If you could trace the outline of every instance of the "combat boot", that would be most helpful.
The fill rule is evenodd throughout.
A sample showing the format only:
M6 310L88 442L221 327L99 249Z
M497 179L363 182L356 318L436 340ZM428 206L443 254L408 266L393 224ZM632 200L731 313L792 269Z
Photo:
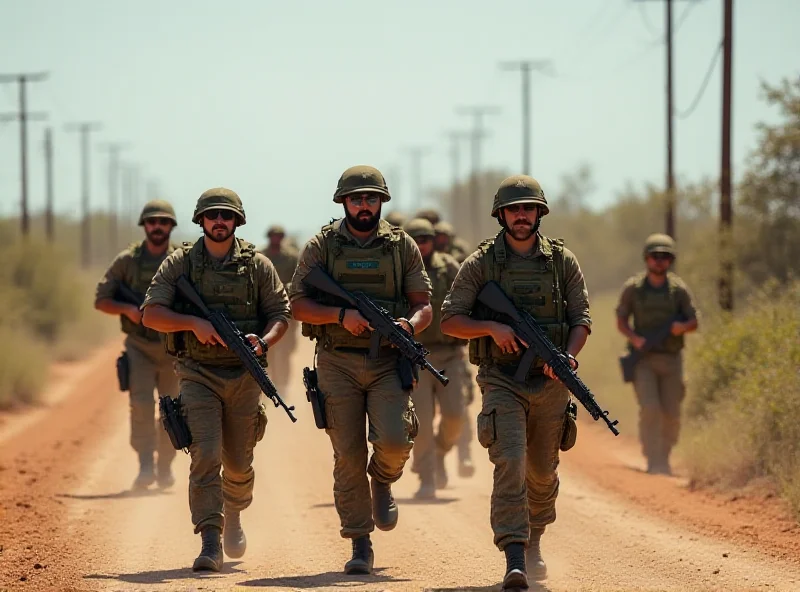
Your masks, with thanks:
M398 520L398 509L393 497L390 484L380 482L373 477L371 480L371 487L373 519L377 528L384 531L389 531L395 528Z
M469 478L473 476L475 472L475 468L472 462L471 455L467 447L465 450L459 449L459 454L458 473L461 478Z
M139 458L140 468L139 473L132 486L132 489L140 491L145 490L156 481L156 476L154 471L153 452L149 453L139 453Z
M534 581L538 581L547 578L547 568L541 554L540 541L545 529L531 529L531 533L529 541L529 545L526 554L526 561L528 572Z
M501 587L505 590L510 589L529 588L526 571L526 560L524 543L511 543L506 546L504 550L506 556L507 570Z
M224 552L230 558L238 559L242 557L246 550L247 540L241 524L240 516L240 512L226 512L223 533L223 540Z
M344 573L354 575L368 575L372 573L374 561L374 554L369 534L352 539L352 557L345 565Z
M206 527L201 530L202 546L200 554L193 563L193 571L211 571L218 572L222 569L223 563L223 557L221 541L221 530L217 527Z
M421 475L420 480L420 486L418 491L414 495L415 499L425 500L436 499L436 484L433 475L425 474L427 475Z
M174 485L175 481L171 468L171 460L167 461L162 461L160 455L159 456L157 467L157 483L159 487L164 489L172 487Z
M448 477L445 465L445 459L444 454L437 451L436 455L435 472L435 485L436 489L446 489L448 482Z

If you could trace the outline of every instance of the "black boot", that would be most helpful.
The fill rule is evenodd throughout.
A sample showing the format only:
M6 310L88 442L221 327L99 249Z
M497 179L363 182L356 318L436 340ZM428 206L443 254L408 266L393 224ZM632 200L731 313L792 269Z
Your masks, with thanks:
M547 568L541 554L540 542L544 529L531 529L529 544L526 554L526 560L528 572L532 579L536 581L544 580L547 576Z
M219 572L223 565L223 556L221 543L220 539L221 535L221 530L216 527L206 527L201 531L202 543L202 548L200 554L193 563L193 571L210 571Z
M445 465L445 458L444 454L437 451L436 453L435 476L435 485L436 489L446 489L448 482L448 477Z
M226 512L223 533L223 539L224 551L227 556L234 559L241 558L245 553L247 542L245 534L241 525L240 512Z
M156 481L156 476L154 470L153 452L148 453L139 453L139 458L140 468L139 473L133 484L132 489L140 491L145 490Z
M345 565L344 573L349 574L368 575L372 573L374 560L374 554L369 534L364 536L352 539L352 557Z
M508 589L529 588L526 572L526 567L525 546L521 543L511 543L506 546L504 550L506 557L507 569L502 586L504 590Z
M398 509L393 497L390 484L380 482L373 477L371 480L371 485L373 518L377 528L384 531L389 531L395 528L398 520Z
M157 465L157 482L159 487L164 489L174 486L175 480L171 470L171 460L166 461L162 461L160 454Z

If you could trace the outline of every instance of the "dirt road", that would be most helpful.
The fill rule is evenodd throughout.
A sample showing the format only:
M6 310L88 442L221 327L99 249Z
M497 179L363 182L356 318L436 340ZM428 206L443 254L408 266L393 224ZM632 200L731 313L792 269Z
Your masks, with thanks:
M257 448L255 503L242 515L250 546L242 561L227 561L223 573L198 577L189 568L200 546L192 532L186 496L188 460L181 452L176 462L177 485L170 491L134 496L127 493L136 471L135 453L128 446L127 399L116 390L113 373L117 344L62 372L46 408L0 422L0 590L340 590L496 590L504 568L503 556L493 547L488 520L492 470L485 452L476 445L477 474L470 480L458 479L451 464L451 485L435 503L417 503L411 497L418 483L409 471L395 488L401 519L395 532L374 534L376 574L369 577L345 576L340 572L350 546L338 536L338 519L332 504L332 457L328 438L315 428L299 382L286 396L299 407L297 425L271 406L267 435ZM557 523L547 531L543 546L550 570L549 580L531 590L572 591L800 590L800 565L794 523L777 516L766 527L755 517L716 503L714 496L688 493L680 479L652 478L636 470L638 458L630 442L615 442L596 426L583 426L577 447L563 458ZM294 359L295 375L309 358L310 346L304 343ZM735 536L739 530L748 530L751 535Z

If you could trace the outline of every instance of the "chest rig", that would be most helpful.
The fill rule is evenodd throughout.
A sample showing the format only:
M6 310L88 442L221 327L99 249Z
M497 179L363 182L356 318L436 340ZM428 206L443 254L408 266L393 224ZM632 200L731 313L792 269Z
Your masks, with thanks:
M363 247L339 232L333 223L322 228L322 248L326 271L348 291L361 291L395 318L405 315L409 310L403 289L403 263L401 259L402 230L394 227L385 235L374 240L370 246ZM369 348L371 331L357 337L338 324L314 325L302 323L302 334L319 342L324 349L345 348ZM320 291L309 295L320 304L331 306L343 306L347 304Z
M680 306L676 282L672 274L668 272L665 286L661 288L653 288L647 281L646 274L642 274L635 286L632 310L634 329L638 334L643 335L656 331L674 319L680 313ZM658 346L653 347L651 351L655 353L676 353L684 347L684 337L671 335Z
M564 274L563 257L563 240L538 236L542 256L532 258L510 257L504 239L505 231L501 231L495 238L483 242L479 247L483 252L484 279L496 281L519 309L528 312L540 325L555 346L562 350L566 347L569 330L566 320L563 281ZM517 365L523 353L503 353L490 336L470 341L469 350L470 362L475 365L492 364L506 366ZM472 314L478 320L503 321L503 317L477 302ZM545 365L541 358L536 358L531 368L538 369Z
M163 257L151 257L146 251L145 241L133 244L129 247L132 257L132 264L127 268L124 280L133 291L141 295L145 294L162 261L176 249L171 244ZM140 324L134 324L126 315L120 315L121 328L124 333L138 336L149 341L159 341L161 334Z
M464 345L465 341L445 335L440 329L442 305L449 290L453 279L450 275L447 263L441 253L434 251L431 256L430 265L426 268L432 287L431 305L433 314L431 325L416 338L421 343L426 346L455 345Z
M210 310L224 310L240 331L244 334L253 333L261 335L266 325L265 320L259 317L258 307L259 297L255 273L255 246L237 237L238 253L234 247L234 255L222 264L214 262L206 255L203 241L182 244L184 271ZM191 331L167 334L166 348L169 354L180 357L186 356L197 362L223 366L241 364L238 358L224 346L202 344ZM176 295L174 310L179 313L203 316L191 304Z

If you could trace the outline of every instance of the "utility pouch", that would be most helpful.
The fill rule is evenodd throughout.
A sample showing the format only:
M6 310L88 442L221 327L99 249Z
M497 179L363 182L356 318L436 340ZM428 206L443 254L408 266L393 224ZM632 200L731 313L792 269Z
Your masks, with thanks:
M564 424L560 446L560 451L568 451L575 445L577 436L577 425L576 421L577 417L577 406L575 402L570 399L565 412Z
M317 371L307 367L303 369L303 380L306 390L306 396L311 405L316 427L320 429L325 429L329 428L326 418L323 393L319 389Z
M192 444L192 439L190 431L182 412L180 397L173 399L168 396L161 396L159 402L160 418L173 446L177 450L184 450L188 455L188 447Z
M127 352L123 352L116 360L116 365L119 388L123 392L129 391L130 387L130 369L129 358Z

